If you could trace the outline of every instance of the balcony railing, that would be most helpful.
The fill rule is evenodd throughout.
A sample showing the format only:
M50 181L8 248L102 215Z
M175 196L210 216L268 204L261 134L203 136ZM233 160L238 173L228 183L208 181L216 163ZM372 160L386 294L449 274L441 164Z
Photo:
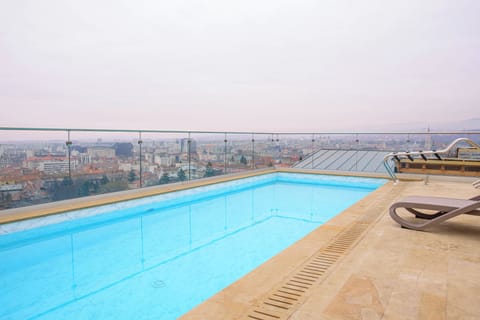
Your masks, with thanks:
M316 165L322 154L326 155L328 150L346 151L340 153L349 156L351 163L337 161L332 155L329 170L343 170L348 167L350 171L357 172L369 167L363 165L368 160L365 151L377 151L386 152L432 150L445 148L450 142L460 137L466 137L480 144L480 132L422 132L398 133L394 132L360 133L298 132L294 133L276 132L219 132L197 131L135 130L62 128L24 128L2 127L0 131L0 209L19 207L85 196L191 180L270 167L290 167L296 165L304 169L325 169Z

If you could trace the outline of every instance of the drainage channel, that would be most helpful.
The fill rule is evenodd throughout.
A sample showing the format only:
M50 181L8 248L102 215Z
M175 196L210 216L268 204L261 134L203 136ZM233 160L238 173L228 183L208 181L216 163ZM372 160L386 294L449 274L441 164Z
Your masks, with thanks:
M369 224L356 222L346 229L338 234L335 238L324 247L318 251L284 281L276 287L257 305L251 309L246 315L246 319L263 320L277 320L287 319L304 301L308 295L309 290L323 280L326 273L357 241L361 235L367 228Z

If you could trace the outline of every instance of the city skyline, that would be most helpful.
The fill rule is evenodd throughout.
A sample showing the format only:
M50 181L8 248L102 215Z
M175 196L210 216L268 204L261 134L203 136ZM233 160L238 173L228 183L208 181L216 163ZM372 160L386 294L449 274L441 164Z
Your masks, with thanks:
M341 134L309 136L301 135L257 135L253 140L251 135L226 137L222 135L180 137L174 138L146 137L139 140L131 137L116 141L107 139L91 140L49 140L23 141L8 143L0 143L0 209L24 206L85 196L139 188L253 170L301 165L303 169L313 169L322 164L326 170L362 171L382 173L385 169L382 159L392 150L403 150L442 149L458 136L450 134L381 134ZM458 156L478 158L478 153L465 148ZM472 133L477 137L480 133Z
M278 1L229 3L224 1L168 2L146 1L141 4L131 1L46 1L3 2L0 6L0 101L2 112L1 127L89 128L291 132L368 131L403 128L406 123L415 127L407 130L442 130L443 123L458 123L479 118L480 50L480 22L476 17L480 4L475 1L408 1L386 4L382 0L353 3L345 1Z

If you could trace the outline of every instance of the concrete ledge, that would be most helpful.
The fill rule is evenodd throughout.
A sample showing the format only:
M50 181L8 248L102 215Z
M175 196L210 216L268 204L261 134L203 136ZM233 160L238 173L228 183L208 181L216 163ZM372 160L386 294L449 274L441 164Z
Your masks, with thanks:
M93 207L152 196L183 190L245 178L277 172L274 168L265 170L257 170L202 179L170 184L123 191L59 201L43 204L5 210L0 211L0 224L2 224L57 214L69 211Z

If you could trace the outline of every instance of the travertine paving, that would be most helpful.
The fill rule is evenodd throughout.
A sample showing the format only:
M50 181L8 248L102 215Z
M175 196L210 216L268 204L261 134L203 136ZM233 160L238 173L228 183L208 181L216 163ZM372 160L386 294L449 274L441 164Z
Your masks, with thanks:
M473 216L460 216L425 232L413 231L401 228L387 215L390 204L406 195L431 195L467 198L479 194L479 190L472 187L471 183L431 177L427 185L424 181L401 181L395 185L391 182L373 193L243 278L182 317L183 320L198 319L364 319L480 319L480 218ZM298 299L293 300L291 295L282 293L277 302L271 303L271 297L302 270L317 255L338 238L340 234L355 224L367 225L366 229L345 251L340 258L325 270L318 281L304 281L303 292Z

